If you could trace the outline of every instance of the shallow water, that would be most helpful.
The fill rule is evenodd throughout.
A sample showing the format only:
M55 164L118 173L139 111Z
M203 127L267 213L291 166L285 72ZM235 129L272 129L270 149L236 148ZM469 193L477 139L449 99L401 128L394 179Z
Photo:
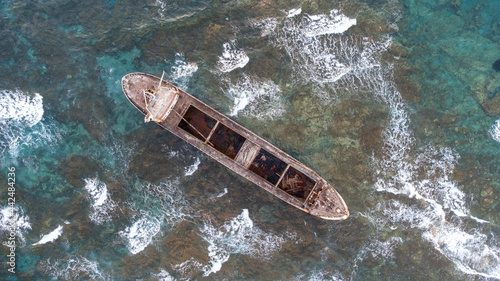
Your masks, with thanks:
M343 1L329 4L322 1L157 1L89 1L0 2L0 159L2 257L2 275L7 280L236 280L500 280L500 181L500 95L491 95L500 85L500 74L491 67L500 57L499 6L492 1ZM142 123L143 117L124 97L120 82L122 75L137 71L160 75L164 69L168 79L300 160L333 184L349 206L351 216L341 223L319 220L287 205L157 126ZM16 274L9 272L7 243L12 221L16 223ZM15 207L8 206L10 168L15 167Z

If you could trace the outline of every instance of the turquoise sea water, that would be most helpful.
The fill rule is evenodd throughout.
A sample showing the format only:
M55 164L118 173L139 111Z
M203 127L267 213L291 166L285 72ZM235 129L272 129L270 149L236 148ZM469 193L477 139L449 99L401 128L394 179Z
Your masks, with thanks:
M500 279L500 93L500 74L491 67L500 57L500 5L494 1L293 1L264 0L232 1L101 1L4 1L0 1L0 202L1 272L2 280L496 280ZM350 207L351 216L343 222L322 221L302 212L277 199L154 124L143 124L143 117L124 97L119 79L125 74L138 71L160 76L163 70L171 81L294 156L332 183ZM9 272L9 240L12 221L16 226L15 274ZM15 178L15 204L9 206L9 178Z

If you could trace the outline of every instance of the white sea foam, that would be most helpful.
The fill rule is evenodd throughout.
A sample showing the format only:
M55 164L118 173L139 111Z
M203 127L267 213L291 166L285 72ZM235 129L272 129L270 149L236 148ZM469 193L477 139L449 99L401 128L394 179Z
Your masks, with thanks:
M194 164L187 167L185 167L185 174L186 176L190 176L194 174L198 169L198 167L201 162L199 158L200 157L197 157Z
M18 90L14 91L2 90L0 93L0 114L0 122L7 120L13 120L28 126L33 126L41 121L44 112L43 107L43 99L41 95L37 93L32 97Z
M226 188L223 189L225 190L216 196L218 198L219 198L227 194L228 193L228 189Z
M96 178L88 178L84 179L85 185L85 189L88 193L87 199L92 203L91 211L88 218L96 224L101 224L112 220L113 212L117 206L117 205L110 197L108 193L106 184Z
M296 9L292 9L288 11L288 15L287 16L288 18L293 17L294 17L301 14L302 13L302 9L300 8L294 8Z
M301 274L297 276L290 280L300 281L304 280L313 281L322 281L326 280L333 281L341 281L345 280L340 273L335 272L333 274L325 272L321 270L315 270L308 274Z
M164 281L174 281L176 280L170 273L163 269L161 269L161 271L157 274L155 274L151 273L151 278L153 278L153 280Z
M118 233L121 237L125 239L126 246L130 252L134 255L142 251L151 243L153 239L160 231L161 221L157 218L147 213L144 213L143 216L136 221L129 227L128 226L125 230Z
M192 276L194 276L202 272L203 266L200 262L191 257L190 259L178 264L172 266L175 271L179 274L186 279L187 279Z
M163 182L157 185L148 183L143 186L144 194L140 201L142 207L138 207L133 204L130 208L134 211L139 210L137 217L133 224L118 233L123 240L129 251L134 255L142 251L151 244L156 236L161 235L161 229L165 227L170 227L183 220L191 216L189 213L190 211L189 204L184 197L181 191L177 186L179 182L176 180Z
M178 188L179 180L172 180L170 181L164 181L157 185L151 184L150 183L146 184L144 188L145 192L144 201L150 207L149 211L152 213L158 213L160 210L161 221L167 226L172 226L179 222L191 217L191 212L190 203L185 198L182 191Z
M107 188L105 184L96 178L93 179L84 179L85 183L86 183L85 188L88 191L91 201L93 201L93 206L96 207L103 205L108 198L107 193Z
M242 68L249 62L249 58L243 49L236 48L236 40L232 40L223 44L223 52L219 59L217 63L218 68L223 72L229 72L237 68Z
M467 205L465 193L459 189L457 183L452 180L451 175L460 156L450 148L437 148L431 145L416 147L409 124L408 109L392 82L386 82L380 76L371 80L379 83L374 85L379 89L374 91L380 100L387 104L390 110L390 117L389 124L384 131L384 156L378 160L374 160L376 185L378 191L392 193L416 199L420 204L410 204L391 199L378 207L383 219L396 227L416 228L422 231L422 238L432 243L436 249L452 262L464 273L496 278L500 278L500 247L493 232L486 230L486 222L471 215ZM473 229L464 227L466 219L469 224L475 224Z
M38 242L33 244L32 246L45 244L48 243L53 242L59 238L62 234L63 230L63 226L59 225L58 227L48 234L42 236L41 240Z
M299 27L306 37L310 37L322 35L327 34L337 34L342 33L346 31L351 27L357 24L356 19L352 19L342 14L338 10L335 9L331 10L329 15L305 15L305 16Z
M168 76L169 80L173 81L183 88L187 88L189 80L198 69L197 63L193 62L187 62L183 53L176 53L174 62L170 69Z
M496 236L486 228L487 222L471 215L467 205L467 196L452 179L452 172L459 158L458 154L452 149L444 147L438 148L432 145L417 148L410 127L409 110L394 83L392 66L381 66L380 59L392 42L390 38L380 41L341 34L322 32L328 29L328 25L309 25L314 19L319 23L325 22L326 16L307 17L303 15L295 15L286 19L282 27L274 34L278 46L284 48L290 56L294 72L301 81L307 82L311 80L323 85L354 95L372 96L374 100L384 104L389 110L389 121L384 133L384 156L380 159L374 159L376 190L414 199L420 204L411 204L393 199L383 203L375 210L376 223L388 222L390 228L404 227L417 229L422 232L422 239L429 241L447 258L456 264L459 269L465 273L497 278L499 277L500 251ZM387 245L378 240L375 248L383 248L389 250L380 254L387 255L401 242L390 240ZM464 221L475 226L466 229ZM367 244L368 249L374 248ZM492 137L495 131L492 127ZM362 260L367 255L361 255Z
M155 3L158 8L158 13L163 19L165 16L165 12L167 11L167 7L166 3L162 0L155 0Z
M359 251L358 251L356 256L352 265L353 269L351 279L356 279L355 276L357 273L357 268L366 258L370 257L379 259L387 261L394 258L394 250L398 247L403 243L403 239L399 237L391 237L383 240L379 237L369 237Z
M13 209L11 206L6 205L0 209L0 232L3 237L7 237L7 234L10 238L10 233L13 232L17 238L18 245L21 247L24 247L25 241L24 233L31 229L31 225L29 221L29 216L25 215L23 209L19 205L15 205ZM5 241L1 244L6 245Z
M376 42L368 38L344 35L331 31L334 30L335 21L324 15L314 16L298 16L286 19L282 27L274 34L277 46L282 47L286 50L292 61L292 66L296 75L302 80L307 82L311 80L321 83L334 83L346 75L349 74L357 75L361 71L375 67L380 66L380 57L390 44L390 38L381 42ZM331 14L337 13L335 9ZM322 22L323 28L318 24Z
M203 267L204 276L208 276L212 273L219 271L224 263L228 260L231 254L238 254L251 255L263 259L270 258L273 253L280 250L283 243L295 238L295 234L289 232L285 236L267 233L256 226L250 218L248 210L244 209L241 214L220 227L216 228L211 223L206 222L202 230L203 237L209 244L208 250L210 259L209 263Z
M80 280L89 278L92 280L110 280L110 277L104 274L100 271L100 267L98 261L91 261L84 257L80 256L71 256L66 259L62 260L58 259L48 259L40 262L38 266L41 272L45 274L61 280Z
M133 154L138 143L132 142L125 142L120 135L118 138L113 136L107 141L106 146L106 150L104 151L106 160L105 161L114 172L122 174L126 174L129 170L129 166L130 158ZM92 157L98 158L103 156L98 154ZM124 127L123 131L127 130Z
M264 37L272 34L275 30L278 24L278 20L275 18L265 18L263 19L253 20L249 22L249 25L253 27L261 30L261 37Z
M41 95L37 93L32 96L18 90L13 91L9 90L0 90L0 153L7 153L15 159L23 148L29 148L38 147L56 141L60 136L57 129L54 126L45 124L42 120L44 112L43 107L43 99Z
M495 141L500 142L500 119L496 121L495 124L493 124L489 132L491 136Z
M227 88L224 92L233 99L234 105L229 116L235 116L241 113L245 115L260 118L277 118L284 112L285 108L281 98L281 91L280 87L270 80L264 80L254 76L250 76L245 74L233 84L228 79L224 80L227 84Z
M453 220L447 219L446 210L442 206L434 202L431 204L426 204L424 208L414 205L408 205L395 200L389 200L383 204L379 204L378 208L388 222L398 227L403 227L416 228L422 231L422 237L433 244L435 248L454 263L458 269L465 273L475 275L492 278L499 278L500 274L500 245L495 234L486 228L484 224L480 223L469 229L464 229L459 217L457 217Z

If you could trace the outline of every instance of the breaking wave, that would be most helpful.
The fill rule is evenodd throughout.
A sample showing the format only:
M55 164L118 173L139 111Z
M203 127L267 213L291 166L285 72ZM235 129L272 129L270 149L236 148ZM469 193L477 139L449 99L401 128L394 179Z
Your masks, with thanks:
M85 189L88 193L87 197L91 204L91 211L89 215L90 220L97 224L101 224L112 220L112 214L117 205L110 197L108 193L107 187L104 182L100 181L96 178L92 179L88 178L84 179L85 185Z
M198 169L198 167L201 162L199 158L200 157L197 157L194 164L187 167L185 167L185 174L186 176L190 176L194 174Z
M285 107L280 95L281 95L281 91L280 87L270 80L265 80L252 76L244 75L234 83L232 83L227 79L222 80L227 84L227 88L224 92L234 101L234 105L229 116L235 116L239 114L261 118L277 118L283 114Z
M495 141L500 142L500 119L498 120L497 120L495 124L493 124L489 132L492 137Z
M52 125L42 122L44 112L43 107L43 99L41 95L37 93L31 96L19 90L12 91L10 90L0 90L0 152L4 155L8 154L15 159L24 148L34 148L46 145L57 140L60 136L56 127Z
M257 227L249 217L249 213L247 209L243 209L242 213L220 227L215 227L207 221L201 230L203 237L209 244L208 250L210 260L208 264L203 267L204 276L208 276L212 273L219 271L224 263L228 260L231 254L240 254L256 256L261 259L269 258L275 252L279 251L284 243L291 239L295 239L295 235L291 233L284 235L269 234Z
M39 263L39 267L42 273L53 277L62 280L80 280L88 278L92 280L108 280L111 278L100 271L100 267L98 261L90 261L84 257L80 256L72 256L64 260L56 259L48 259Z
M229 72L237 68L242 68L249 62L249 58L243 49L238 49L236 46L236 40L232 40L223 44L223 52L219 59L217 63L217 66L221 72Z
M60 224L58 227L48 234L42 236L42 238L38 242L33 244L32 246L45 244L48 243L53 242L59 238L62 234L63 227Z

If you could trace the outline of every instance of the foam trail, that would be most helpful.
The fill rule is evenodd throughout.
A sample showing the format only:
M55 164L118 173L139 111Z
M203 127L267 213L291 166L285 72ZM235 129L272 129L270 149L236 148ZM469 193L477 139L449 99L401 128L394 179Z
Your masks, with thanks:
M223 44L223 52L219 59L217 63L218 68L223 72L229 72L237 68L242 68L249 62L249 58L243 49L238 49L236 46L236 40L232 40Z
M32 246L45 244L48 243L53 242L59 238L62 234L62 230L63 228L60 224L58 227L48 234L42 236L41 240L38 242L33 244Z
M286 237L278 235L266 233L255 225L249 216L248 209L243 209L242 213L217 229L207 221L201 231L204 235L204 239L209 243L208 251L210 260L208 264L203 267L204 276L208 276L213 273L217 272L221 269L223 264L228 260L231 254L242 254L255 256L262 259L269 258L275 252L280 250L282 245L290 239L295 239L295 234L287 232Z
M497 120L495 124L493 124L489 132L491 136L495 141L500 142L500 119L498 120Z
M88 178L84 179L85 185L85 189L88 193L87 199L91 202L92 208L92 212L88 215L90 220L97 224L101 224L112 220L112 213L117 206L117 205L110 197L108 193L106 184L96 178Z

